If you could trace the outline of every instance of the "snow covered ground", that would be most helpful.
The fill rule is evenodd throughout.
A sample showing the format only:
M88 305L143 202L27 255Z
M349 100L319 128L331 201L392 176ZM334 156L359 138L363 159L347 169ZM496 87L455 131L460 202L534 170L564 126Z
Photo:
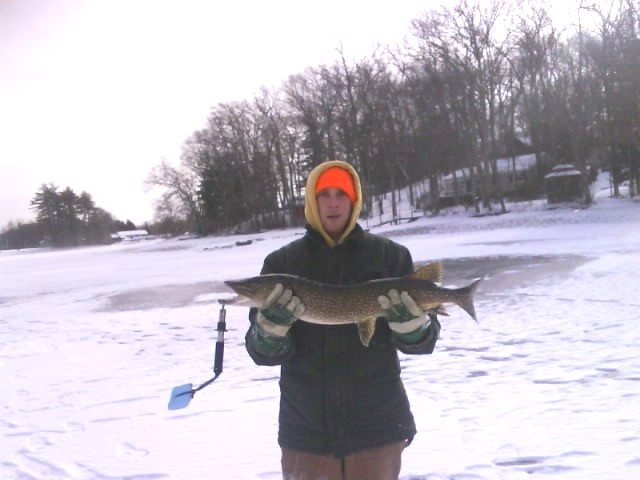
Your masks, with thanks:
M228 306L224 374L196 396L186 410L167 411L171 387L187 382L199 383L211 377L219 296L227 295L222 280L257 274L266 253L300 235L300 229L245 236L153 241L59 251L41 250L0 252L0 479L279 479L277 439L278 368L255 367L243 349L247 309ZM454 306L443 320L442 337L433 356L402 357L403 375L420 432L403 457L403 480L514 480L518 479L617 480L640 478L640 286L640 203L607 197L607 190L600 190L596 203L590 209L546 209L539 203L522 205L505 215L473 218L461 213L373 229L408 245L417 263L438 259L444 262L446 286L467 284L472 278L485 277L476 297L479 326ZM251 245L237 246L237 241L252 239Z

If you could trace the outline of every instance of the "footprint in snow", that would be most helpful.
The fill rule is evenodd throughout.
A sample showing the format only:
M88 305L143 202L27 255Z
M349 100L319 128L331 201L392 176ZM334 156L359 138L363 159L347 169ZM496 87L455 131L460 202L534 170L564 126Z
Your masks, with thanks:
M125 442L120 445L118 449L121 454L133 456L145 456L149 455L149 450L144 448L139 447L127 442Z

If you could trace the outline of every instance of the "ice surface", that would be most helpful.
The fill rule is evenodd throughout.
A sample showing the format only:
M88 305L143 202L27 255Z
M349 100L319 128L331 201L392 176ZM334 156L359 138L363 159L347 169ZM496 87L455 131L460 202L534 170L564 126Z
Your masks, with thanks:
M228 295L221 281L256 274L266 253L300 236L301 228L239 237L155 241L67 250L0 251L0 479L279 479L279 449L277 445L278 369L254 366L243 348L247 308L228 307L224 374L196 396L186 410L167 411L168 394L176 384L204 381L211 376L219 297ZM433 356L402 357L403 375L420 432L403 456L403 480L625 479L640 478L640 288L637 280L640 263L640 204L627 199L609 199L603 192L590 209L560 208L551 211L539 203L515 206L510 214L473 218L463 213L422 219L409 224L372 228L410 247L416 263L443 259L446 285L462 285L472 278L485 277L476 297L479 326L454 306L443 320L442 337ZM252 244L237 247L236 241L250 239Z

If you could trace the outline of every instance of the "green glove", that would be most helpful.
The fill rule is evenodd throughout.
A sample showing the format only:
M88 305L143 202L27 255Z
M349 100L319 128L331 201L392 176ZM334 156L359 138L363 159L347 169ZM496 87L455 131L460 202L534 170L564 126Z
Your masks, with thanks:
M291 326L306 309L304 304L300 301L299 297L293 296L291 289L286 289L280 282L274 288L267 298L264 304L258 311L255 323L265 337L285 337Z
M427 328L430 323L430 319L425 311L423 311L406 291L399 293L396 289L391 289L386 296L382 295L378 297L378 302L385 312L389 327L398 339L405 344L413 344L421 341L427 336Z

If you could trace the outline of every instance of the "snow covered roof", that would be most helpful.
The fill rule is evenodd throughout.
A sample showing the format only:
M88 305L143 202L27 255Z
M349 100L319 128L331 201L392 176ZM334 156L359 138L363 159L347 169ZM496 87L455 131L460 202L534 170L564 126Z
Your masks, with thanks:
M131 230L119 231L115 234L122 238L129 237L143 236L148 235L147 231L143 229L139 229L141 230Z
M508 157L497 159L496 162L497 170L500 172L524 171L532 169L536 164L536 155L532 153L513 157ZM467 168L456 170L456 176L459 177L464 174L465 176L469 175L469 169ZM441 178L448 179L453 178L453 174L448 174Z
M143 229L136 230L131 230L119 231L110 235L111 239L116 241L121 240L131 240L144 238L149 236L149 232Z
M553 168L551 172L545 175L545 179L550 178L556 177L571 176L580 176L583 174L578 170L577 170L575 166L571 164L559 164Z

